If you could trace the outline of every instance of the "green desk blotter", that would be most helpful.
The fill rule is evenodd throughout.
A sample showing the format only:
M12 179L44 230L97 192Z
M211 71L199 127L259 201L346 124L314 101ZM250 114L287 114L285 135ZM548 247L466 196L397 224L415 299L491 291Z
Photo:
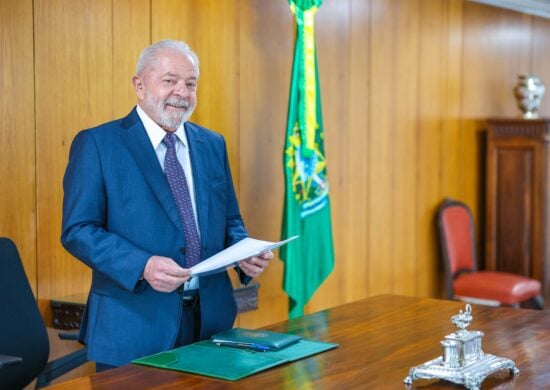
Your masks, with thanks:
M279 351L260 352L244 349L221 346L217 345L210 340L203 341L168 351L134 360L132 363L197 374L228 380L237 380L275 366L290 362L331 349L336 348L338 344L303 339Z

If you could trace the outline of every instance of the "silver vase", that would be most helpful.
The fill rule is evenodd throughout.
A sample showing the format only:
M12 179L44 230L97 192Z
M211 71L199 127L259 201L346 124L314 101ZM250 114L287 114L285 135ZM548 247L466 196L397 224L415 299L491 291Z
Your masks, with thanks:
M518 82L514 88L514 93L517 100L518 107L522 111L524 119L535 119L539 117L538 112L541 102L545 92L545 87L537 76L528 74L520 74L518 77Z

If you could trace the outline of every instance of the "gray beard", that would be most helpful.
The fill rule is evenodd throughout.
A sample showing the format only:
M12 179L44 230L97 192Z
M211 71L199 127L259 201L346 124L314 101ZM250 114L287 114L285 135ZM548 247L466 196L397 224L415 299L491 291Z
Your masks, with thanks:
M187 110L185 112L181 113L174 112L173 114L166 112L164 108L165 103L171 102L172 103L183 103L177 99L171 98L165 101L161 101L157 103L154 102L150 94L148 94L145 99L144 102L147 107L150 111L154 112L159 121L159 125L164 128L173 129L177 129L180 125L184 123L189 119L193 112L195 107L189 107L187 102L184 102L184 105L187 106Z

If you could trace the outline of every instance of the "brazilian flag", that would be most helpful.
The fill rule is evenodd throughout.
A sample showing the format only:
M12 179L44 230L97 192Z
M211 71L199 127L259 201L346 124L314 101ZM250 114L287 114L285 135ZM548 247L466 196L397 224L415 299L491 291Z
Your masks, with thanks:
M297 32L289 100L285 148L283 154L285 178L285 199L282 232L282 240L295 235L301 236L280 249L280 255L284 265L284 274L283 287L289 298L289 317L294 318L304 314L304 307L317 289L331 272L334 266L334 258L329 193L324 146L324 135L314 33L314 17L323 0L289 0L290 7L295 16L297 27Z

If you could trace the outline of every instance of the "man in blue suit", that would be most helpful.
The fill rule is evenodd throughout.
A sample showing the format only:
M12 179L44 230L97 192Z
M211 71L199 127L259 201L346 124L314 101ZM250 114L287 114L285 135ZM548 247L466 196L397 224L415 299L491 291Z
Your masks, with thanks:
M222 136L188 121L196 105L199 64L197 56L186 43L168 40L159 42L145 49L140 56L133 82L139 104L124 118L80 132L73 141L63 184L64 189L62 243L69 252L92 269L92 284L80 330L80 341L88 345L88 358L97 363L98 371L125 364L136 358L166 350L210 337L213 333L233 327L237 311L230 280L226 272L190 278L189 262L194 255L195 262L208 257L248 236L240 215L229 166L225 142ZM242 282L247 283L262 272L274 255L269 253L241 261L236 269ZM174 169L179 172L180 181L173 181ZM180 200L182 187L187 196L187 202Z

